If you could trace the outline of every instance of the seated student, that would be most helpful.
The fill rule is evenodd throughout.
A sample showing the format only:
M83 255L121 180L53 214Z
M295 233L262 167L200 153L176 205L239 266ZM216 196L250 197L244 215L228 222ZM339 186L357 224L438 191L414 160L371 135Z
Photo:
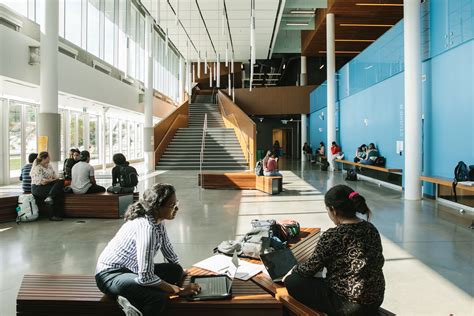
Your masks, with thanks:
M190 284L182 289L178 285L183 276L183 271L178 258L169 239L164 221L174 219L179 209L174 187L169 184L158 183L145 190L141 199L130 206L125 215L125 222L117 233L107 245L99 257L95 276L98 288L107 295L124 297L145 316L164 314L167 301L170 295L188 296L200 292L200 287L196 284ZM154 264L154 258L160 249L167 263Z
M79 161L74 165L72 169L72 175L71 188L74 194L87 194L105 192L105 188L96 184L94 173L94 168L89 164L90 158L90 153L87 151L81 151Z
M266 165L266 171L264 167L264 176L282 176L278 169L278 166L275 153L273 152L271 152L270 156Z
M319 148L316 150L314 159L311 160L312 163L316 163L316 160L318 160L318 157L325 157L325 147L324 142L321 141L319 144Z
M21 172L19 179L21 182L22 180L22 188L24 193L31 193L31 178L30 174L34 160L38 157L38 153L30 153L28 157L28 163L22 167Z
M272 151L271 150L267 150L267 152L265 156L262 160L263 168L264 172L267 171L268 171L267 166L268 160L269 160L272 153Z
M121 180L124 172L124 167L128 167L129 163L124 155L120 153L116 153L118 154L114 154L113 159L115 166L112 170L112 186L106 190L110 193L134 193L135 186L130 185L128 186ZM135 172L136 175L136 169ZM132 168L134 167L129 167Z
M335 156L341 152L341 147L334 141L333 141L330 149L333 156Z
M367 146L364 144L361 145L361 146L357 148L356 153L354 158L354 162L358 162L362 159L365 159L366 157Z
M369 165L373 165L374 163L378 156L379 158L379 153L374 144L375 143L370 143L368 147L366 157L365 159L361 159L360 162L362 164Z
M50 157L48 152L40 152L38 156L33 163L31 172L30 173L32 186L31 187L31 191L34 196L45 200L43 201L48 205L49 211L49 219L53 221L61 221L63 212L63 194L64 182L63 180L59 180L55 172L50 164Z
M336 226L327 230L321 237L311 257L295 266L283 280L290 295L304 304L331 315L378 315L378 310L384 299L385 282L382 269L384 262L380 235L374 225L357 217L356 213L365 214L369 220L371 212L362 196L345 185L336 185L327 192L325 196L326 209L330 218ZM328 269L326 278L316 277L316 273L321 272L324 268Z
M79 149L75 148L71 148L69 152L69 157L64 161L63 168L63 176L65 180L65 185L70 185L71 181L71 171L73 167L79 160L80 153Z

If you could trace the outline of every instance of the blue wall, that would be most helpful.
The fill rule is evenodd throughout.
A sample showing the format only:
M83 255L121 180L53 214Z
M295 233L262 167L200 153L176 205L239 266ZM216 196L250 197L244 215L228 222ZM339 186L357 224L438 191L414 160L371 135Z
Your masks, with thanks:
M422 88L423 110L423 173L427 175L452 177L455 165L460 160L474 165L474 0L439 1L424 2L422 13L422 35L423 77ZM363 143L375 142L386 159L388 167L404 168L404 157L396 154L396 141L404 139L404 100L403 21L401 21L337 72L337 96L340 108L339 119L341 127L338 138L348 159L353 155L357 146ZM325 128L326 120L322 121L318 118L321 112L325 112L326 104L326 85L321 85L310 94L310 144L317 144L326 134ZM318 131L321 126L325 134Z

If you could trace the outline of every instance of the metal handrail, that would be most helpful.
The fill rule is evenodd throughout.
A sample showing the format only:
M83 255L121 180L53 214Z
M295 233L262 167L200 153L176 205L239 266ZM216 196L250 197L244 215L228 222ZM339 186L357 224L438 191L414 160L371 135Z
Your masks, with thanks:
M200 160L200 177L201 189L203 186L203 182L202 168L204 157L205 139L207 131L207 113L205 113L203 127L203 132L201 145Z

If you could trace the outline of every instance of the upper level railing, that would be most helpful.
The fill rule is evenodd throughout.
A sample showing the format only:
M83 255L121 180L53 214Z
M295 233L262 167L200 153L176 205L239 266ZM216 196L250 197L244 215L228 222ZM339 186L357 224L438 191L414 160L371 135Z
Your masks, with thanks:
M219 90L218 93L218 102L220 111L226 127L234 129L245 157L249 165L249 169L252 170L255 168L256 150L256 125L250 117L244 112L225 94Z

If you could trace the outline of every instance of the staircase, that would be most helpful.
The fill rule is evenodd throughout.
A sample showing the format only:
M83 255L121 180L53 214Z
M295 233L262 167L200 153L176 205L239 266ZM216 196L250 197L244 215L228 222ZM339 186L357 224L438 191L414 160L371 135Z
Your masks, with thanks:
M203 127L205 114L207 114L208 126L205 138L205 146L204 153L203 170L248 170L248 164L245 158L233 128L226 128L217 105L208 103L195 103L189 105L189 128L179 128L156 167L157 170L199 170L200 160L201 145L203 133Z

